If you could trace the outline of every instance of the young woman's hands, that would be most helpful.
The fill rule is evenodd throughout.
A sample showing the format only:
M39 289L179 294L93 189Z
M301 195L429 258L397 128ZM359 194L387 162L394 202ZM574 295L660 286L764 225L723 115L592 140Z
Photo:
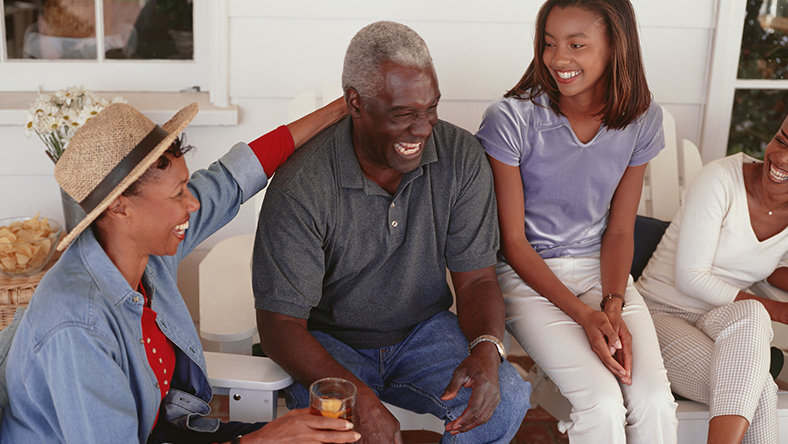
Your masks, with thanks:
M621 316L620 310L616 313L612 310L608 313L595 310L590 308L578 321L585 331L592 349L611 372L624 384L631 385L631 336Z
M611 325L616 332L621 342L621 348L613 350L611 349L614 358L624 369L626 373L624 377L620 377L621 382L627 385L631 385L632 353L632 337L622 317L622 313L620 308L615 308L608 310L606 306L605 313L610 321Z

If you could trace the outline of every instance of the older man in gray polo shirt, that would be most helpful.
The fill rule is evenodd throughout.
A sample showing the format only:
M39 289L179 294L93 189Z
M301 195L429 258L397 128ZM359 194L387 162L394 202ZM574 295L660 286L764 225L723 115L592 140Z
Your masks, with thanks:
M350 117L324 131L280 167L269 188L260 219L254 251L254 287L258 323L264 351L297 379L287 392L289 407L307 407L309 383L324 377L342 377L355 383L358 389L355 425L365 443L401 443L399 424L379 400L421 413L430 413L446 421L445 443L510 443L527 410L530 387L503 358L504 303L494 270L498 240L496 209L491 172L482 148L470 133L436 118L440 91L430 55L422 39L410 27L390 22L378 22L365 27L352 39L345 58L343 86ZM453 297L446 281L447 266L457 295L457 316L448 311Z

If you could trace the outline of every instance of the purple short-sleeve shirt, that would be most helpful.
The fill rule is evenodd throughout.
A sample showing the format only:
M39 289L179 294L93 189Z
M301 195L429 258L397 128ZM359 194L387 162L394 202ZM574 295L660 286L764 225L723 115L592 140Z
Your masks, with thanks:
M537 252L544 258L568 256L586 256L598 253L601 247L601 238L607 223L609 205L620 180L627 167L641 165L654 158L665 145L661 107L653 101L645 114L622 130L609 130L603 126L590 142L584 144L578 140L567 119L557 114L550 108L547 96L543 94L536 98L537 105L531 101L514 98L502 98L488 106L476 136L481 142L489 155L505 164L519 167L523 183L525 211L524 218L526 237Z

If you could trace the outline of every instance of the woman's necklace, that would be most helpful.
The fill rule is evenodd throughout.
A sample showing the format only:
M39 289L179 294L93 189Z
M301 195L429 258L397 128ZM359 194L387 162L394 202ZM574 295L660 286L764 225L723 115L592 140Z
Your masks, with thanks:
M760 173L756 177L754 181L753 186L755 190L755 194L761 204L761 206L765 206L766 202L761 193L758 180L762 174L765 174L762 170L764 167L762 163L759 169L758 169ZM778 211L782 211L788 207L788 202L779 207L772 210L766 209L768 216L772 216L774 212Z
M768 216L772 216L774 212L781 211L787 208L788 206L788 202L777 208L776 208L772 210L766 209ZM762 198L760 202L764 202ZM760 199L760 194L759 197Z
M755 186L755 191L758 196L758 201L759 199L764 207L766 204L766 200L762 197L760 187L759 189L758 184L757 180L754 186ZM788 201L781 206L772 210L767 209L766 212L770 217L776 211L781 211L788 207Z
M786 204L779 208L774 210L770 210L767 212L769 216L773 215L773 211L777 211L785 209L787 206L788 208L788 203L786 203Z

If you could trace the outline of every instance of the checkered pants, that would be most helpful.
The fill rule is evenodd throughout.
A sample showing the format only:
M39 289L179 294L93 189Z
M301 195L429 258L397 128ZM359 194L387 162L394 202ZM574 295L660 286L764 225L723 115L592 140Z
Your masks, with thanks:
M669 381L674 392L684 397L709 405L711 417L726 415L738 415L748 420L750 424L742 444L777 444L779 439L777 417L777 387L769 374L770 356L770 345L772 333L770 316L761 303L754 300L739 301L713 310L703 315L691 313L646 299L646 303L652 315Z

